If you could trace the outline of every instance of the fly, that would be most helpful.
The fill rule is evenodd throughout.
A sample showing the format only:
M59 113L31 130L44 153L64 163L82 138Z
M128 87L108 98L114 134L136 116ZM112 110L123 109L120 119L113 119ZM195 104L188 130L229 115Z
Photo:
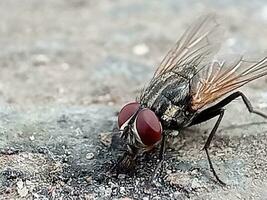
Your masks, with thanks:
M212 164L208 150L213 137L217 130L224 115L225 109L223 108L237 98L241 97L249 112L267 118L267 115L254 109L247 97L241 92L237 90L244 85L252 81L267 75L267 56L258 61L245 61L242 56L240 59L227 61L223 60L215 60L215 55L220 47L220 41L216 40L220 34L220 27L216 20L213 16L205 16L192 25L182 36L181 38L169 52L160 64L149 83L142 91L136 101L126 104L119 113L118 118L118 125L121 132L121 137L126 140L127 149L125 153L117 163L115 168L126 169L132 167L137 155L141 154L159 145L160 147L159 158L159 162L155 170L155 174L164 159L165 143L168 134L165 130L174 130L179 131L185 128L204 122L213 118L217 117L217 121L212 129L204 146L210 168L217 181L224 185L224 183L217 175Z

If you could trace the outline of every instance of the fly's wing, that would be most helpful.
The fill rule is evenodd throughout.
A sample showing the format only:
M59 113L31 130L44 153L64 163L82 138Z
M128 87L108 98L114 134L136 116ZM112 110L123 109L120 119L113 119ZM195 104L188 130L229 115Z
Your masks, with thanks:
M151 84L154 84L158 78L167 73L173 71L177 73L186 71L186 68L189 68L196 72L202 69L206 64L213 56L219 49L221 41L221 37L223 36L223 30L219 25L217 21L213 15L210 15L202 17L193 24L189 28L182 36L171 50L167 54L158 67L154 74L154 75L147 88L150 88ZM139 100L142 100L145 96L146 88L144 88L141 93ZM190 79L195 74L190 74Z
M197 110L202 108L215 101L227 94L254 80L266 75L267 75L267 57L257 60L252 61L246 60L242 57L235 61L217 61L215 60L208 65L199 73L198 77L193 77L194 86L192 89L192 99L191 106L193 110Z
M267 57L256 61L249 61L242 58L242 57L236 61L225 62L227 61L220 62L213 59L219 48L221 39L217 38L222 36L222 30L214 17L210 15L201 18L188 29L174 47L170 50L157 69L152 79L149 84L154 84L158 78L169 72L173 72L178 73L187 71L187 68L193 69L194 73L187 76L191 82L191 96L192 94L191 107L194 111L202 108L217 100L223 96L244 85L267 74ZM145 88L141 94L141 99L145 96L146 90Z
M221 38L223 34L222 35L222 30L217 21L213 15L210 15L202 17L191 26L189 28L182 36L175 45L168 53L162 61L156 71L153 78L156 78L163 74L174 70L177 72L184 70L184 68L193 66L196 68L200 68L204 65L205 61L209 60L217 51L219 48L221 40L218 38Z

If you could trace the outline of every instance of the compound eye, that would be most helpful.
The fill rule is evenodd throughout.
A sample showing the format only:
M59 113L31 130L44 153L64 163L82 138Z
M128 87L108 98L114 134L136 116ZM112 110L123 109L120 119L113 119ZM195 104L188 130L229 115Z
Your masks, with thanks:
M121 110L119 113L118 118L118 125L120 129L121 127L121 126L135 114L138 110L140 106L141 105L137 102L133 102L126 104Z
M145 145L149 146L153 145L157 142L161 140L162 128L161 124L154 112L149 109L143 109L138 113L136 121L136 129L138 133L140 138Z

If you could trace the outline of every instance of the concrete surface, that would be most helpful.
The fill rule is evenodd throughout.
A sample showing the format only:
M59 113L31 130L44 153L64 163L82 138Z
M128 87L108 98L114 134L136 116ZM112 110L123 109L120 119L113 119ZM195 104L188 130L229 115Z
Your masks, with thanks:
M176 137L170 139L162 173L158 175L153 185L149 185L149 178L155 166L157 154L155 152L139 158L135 170L128 174L121 174L116 178L105 173L123 151L121 142L116 134L109 133L116 127L116 114L124 103L135 98L141 88L152 75L155 68L170 47L195 17L208 12L214 12L221 16L225 23L230 36L224 43L224 51L229 53L266 54L267 38L267 4L264 0L255 2L245 1L185 1L178 0L154 1L144 1L134 0L122 1L50 0L42 1L26 0L0 1L0 117L0 199L171 199L267 199L267 125L262 118L249 114L241 101L236 101L228 107L224 120L210 148L212 159L219 176L228 184L224 188L215 181L209 169L205 153L201 150L214 121L186 130ZM267 112L267 79L263 78L243 89L257 109Z

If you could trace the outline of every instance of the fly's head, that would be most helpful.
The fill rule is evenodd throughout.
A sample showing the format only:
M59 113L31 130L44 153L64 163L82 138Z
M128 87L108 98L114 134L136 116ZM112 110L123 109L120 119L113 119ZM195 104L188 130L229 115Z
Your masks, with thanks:
M143 108L138 102L132 102L127 104L123 107L119 113L118 118L118 125L121 132L121 137L126 140L127 150L126 154L125 159L120 162L123 163L128 163L128 165L135 160L136 155L140 152L146 151L154 147L158 143L160 142L162 134L162 127L160 122L158 118L155 113L151 110L147 108Z

